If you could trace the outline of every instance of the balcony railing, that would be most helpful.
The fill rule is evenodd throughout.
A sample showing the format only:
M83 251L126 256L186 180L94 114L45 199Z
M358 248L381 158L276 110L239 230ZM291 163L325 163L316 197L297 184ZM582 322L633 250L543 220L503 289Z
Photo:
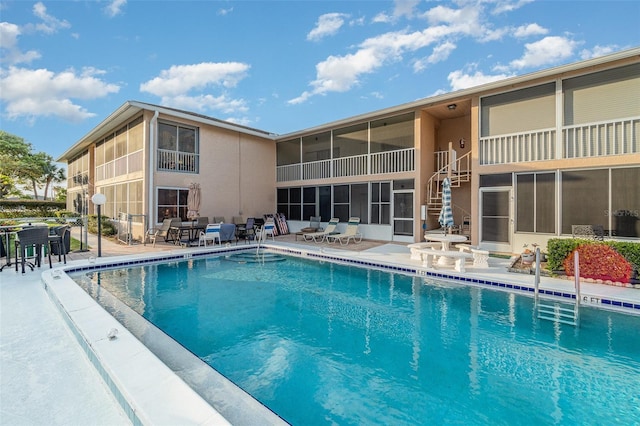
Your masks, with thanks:
M514 133L481 138L479 146L479 157L481 165L515 163L531 161L537 161L550 160L555 158L555 145L556 133L554 128L526 132Z
M515 163L519 162L551 160L556 158L557 145L561 143L561 156L565 159L640 153L640 117L627 118L562 127L562 139L557 141L555 129L545 129L533 131L480 138L479 157L481 165Z
M198 172L198 154L158 149L157 152L158 156L157 163L159 171L172 171L196 173Z
M410 172L415 170L415 148L407 149L346 157L287 165L277 166L277 182L284 182L300 180L325 179L340 177L347 177L389 173Z
M613 121L605 121L580 125L568 126L563 129L563 154L564 158L575 158L616 155L636 153L640 152L640 142L638 138L640 134L640 117L626 119Z

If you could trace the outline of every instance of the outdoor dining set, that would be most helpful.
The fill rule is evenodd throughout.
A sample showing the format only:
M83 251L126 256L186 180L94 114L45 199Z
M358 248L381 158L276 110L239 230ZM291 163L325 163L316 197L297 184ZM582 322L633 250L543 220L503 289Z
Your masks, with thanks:
M63 261L66 265L66 255L69 249L69 227L65 225L50 227L44 223L26 223L20 224L0 226L3 236L0 240L0 257L5 257L5 263L0 267L0 271L13 266L17 272L20 264L22 273L26 271L25 266L32 270L36 267L41 267L42 258L45 253L48 257L50 269L53 267L51 254L58 255L58 262ZM14 257L12 261L12 252Z

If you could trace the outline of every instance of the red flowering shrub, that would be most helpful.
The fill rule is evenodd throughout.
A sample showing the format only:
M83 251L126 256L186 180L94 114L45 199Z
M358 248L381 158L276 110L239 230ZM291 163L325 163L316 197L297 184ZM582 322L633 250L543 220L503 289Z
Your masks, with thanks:
M574 276L574 254L577 250L579 254L579 259L580 277L587 278L609 280L616 282L629 283L632 275L632 266L626 259L611 247L605 244L587 244L579 246L566 257L563 263L565 273L569 276Z

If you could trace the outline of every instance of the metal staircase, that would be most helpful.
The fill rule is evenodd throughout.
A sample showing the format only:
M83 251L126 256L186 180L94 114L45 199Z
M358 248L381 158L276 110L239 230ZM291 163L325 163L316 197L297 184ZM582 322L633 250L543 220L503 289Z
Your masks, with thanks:
M540 301L539 296L540 266L540 252L537 248L536 253L535 297L535 307L537 314L537 318L575 326L579 326L580 296L579 265L579 261L578 252L575 253L574 264L575 299L571 302L557 302L550 300Z
M450 177L451 187L460 187L462 183L470 182L471 178L471 151L457 158L453 150L450 145L449 151L444 151L436 152L436 163L437 171L432 175L427 184L427 211L429 215L438 216L442 206L442 183L446 177ZM470 215L468 212L464 211L465 215Z

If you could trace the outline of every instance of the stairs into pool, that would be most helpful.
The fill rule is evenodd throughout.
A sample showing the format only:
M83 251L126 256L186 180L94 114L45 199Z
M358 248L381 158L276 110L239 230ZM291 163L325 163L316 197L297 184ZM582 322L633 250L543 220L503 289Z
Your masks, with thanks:
M224 257L224 260L230 261L238 263L264 263L279 262L287 260L284 256L274 253L262 251L257 252L253 250L237 253Z

